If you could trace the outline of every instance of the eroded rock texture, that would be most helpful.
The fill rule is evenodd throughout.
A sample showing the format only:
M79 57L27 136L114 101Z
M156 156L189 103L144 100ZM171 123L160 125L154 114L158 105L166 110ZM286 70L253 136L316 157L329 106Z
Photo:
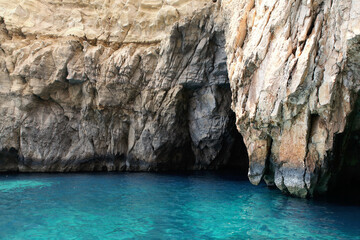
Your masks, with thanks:
M334 141L338 135L343 133L346 126L359 123L353 123L349 116L359 95L360 79L359 51L360 45L360 2L356 0L334 1L319 0L299 1L228 1L230 5L224 5L226 11L233 12L233 9L243 9L231 15L229 31L227 36L228 68L233 97L232 107L236 113L238 130L242 133L250 157L249 179L256 185L263 177L268 184L274 184L282 190L291 194L303 197L327 190L329 178L334 177L341 167L337 162L349 160L334 155L335 144L348 144ZM359 162L358 155L355 160Z
M327 191L329 186L343 175L355 174L360 162L356 149L359 145L359 108L360 68L360 1L353 0L219 0L215 3L209 0L171 0L85 1L78 0L56 1L43 0L17 1L0 0L0 151L0 171L41 171L128 170L215 169L232 161L231 156L240 156L243 136L249 158L249 180L256 185L263 179L269 184L293 195L304 197ZM248 159L239 157L239 165ZM235 125L242 137L234 132Z
M120 1L86 4L79 1L35 1L6 3L2 1L1 5L6 7L1 23L1 110L0 141L1 154L0 171L106 171L125 170L129 171L191 169L215 169L225 165L230 158L230 150L235 140L235 116L230 109L231 93L227 74L224 32L222 27L211 14L215 6L211 3L184 1ZM125 12L130 12L127 20L122 19ZM40 7L40 14L35 12Z

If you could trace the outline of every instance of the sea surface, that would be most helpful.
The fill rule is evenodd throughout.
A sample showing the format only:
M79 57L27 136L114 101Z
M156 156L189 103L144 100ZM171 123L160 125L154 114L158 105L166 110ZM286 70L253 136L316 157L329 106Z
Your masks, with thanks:
M360 239L360 206L320 200L308 200L293 198L282 194L277 190L272 190L263 185L253 186L243 177L239 177L235 174L202 172L189 174L116 173L90 174L32 174L0 175L0 239L102 239L304 239Z

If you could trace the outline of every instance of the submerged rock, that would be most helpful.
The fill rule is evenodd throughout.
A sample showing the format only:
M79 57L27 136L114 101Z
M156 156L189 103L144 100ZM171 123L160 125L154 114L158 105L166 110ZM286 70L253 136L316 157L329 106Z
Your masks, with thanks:
M80 1L0 1L0 171L137 171L191 169L217 169L232 162L232 150L242 148L242 141L234 130L235 126L243 137L249 159L249 180L257 185L263 178L268 185L275 185L284 192L303 197L325 192L337 176L349 171L344 166L360 164L359 156L336 154L337 145L350 146L356 137L358 121L355 105L359 95L360 81L360 14L358 1L299 1L208 1L94 1L87 3ZM233 153L239 157L239 165L248 160L246 154Z

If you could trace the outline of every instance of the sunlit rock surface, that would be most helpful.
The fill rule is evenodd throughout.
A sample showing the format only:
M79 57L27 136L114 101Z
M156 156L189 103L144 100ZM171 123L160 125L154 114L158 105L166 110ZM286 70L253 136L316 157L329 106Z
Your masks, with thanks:
M223 7L229 17L229 29L226 36L229 74L232 92L232 108L236 113L237 127L243 136L250 157L249 179L256 185L263 177L268 184L274 184L282 190L291 194L304 197L313 193L326 191L328 181L341 167L340 161L347 161L333 151L335 146L347 144L344 138L341 143L335 141L336 136L344 131L346 126L353 124L348 118L359 95L360 79L360 2L356 0L332 1L311 0L309 1L222 1ZM359 155L355 161L359 167Z
M235 126L243 137L249 157L249 180L256 185L263 179L269 184L293 195L304 197L327 191L329 183L338 175L343 166L353 169L359 168L359 155L341 153L357 147L359 108L355 108L360 86L360 2L356 0L294 0L286 1L264 0L219 0L215 3L209 0L188 1L180 0L79 1L74 0L52 1L45 0L17 1L0 1L0 171L86 171L202 169L215 169L227 164L234 148L241 148L234 130ZM238 162L247 161L245 156Z

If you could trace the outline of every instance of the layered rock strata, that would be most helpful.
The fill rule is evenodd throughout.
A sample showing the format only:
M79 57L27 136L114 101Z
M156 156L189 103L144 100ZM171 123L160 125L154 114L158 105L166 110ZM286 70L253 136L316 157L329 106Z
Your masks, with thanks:
M43 0L11 1L0 0L0 122L0 171L59 171L128 170L215 169L230 162L232 149L241 149L242 141L234 132L235 125L243 137L249 158L249 180L256 185L263 179L266 183L293 195L304 197L325 192L343 176L355 176L360 160L355 150L359 145L359 108L360 68L360 3L356 0L249 0L196 1L180 0L82 1L78 0L54 1ZM239 156L239 164L248 159ZM235 122L230 106L237 116Z

